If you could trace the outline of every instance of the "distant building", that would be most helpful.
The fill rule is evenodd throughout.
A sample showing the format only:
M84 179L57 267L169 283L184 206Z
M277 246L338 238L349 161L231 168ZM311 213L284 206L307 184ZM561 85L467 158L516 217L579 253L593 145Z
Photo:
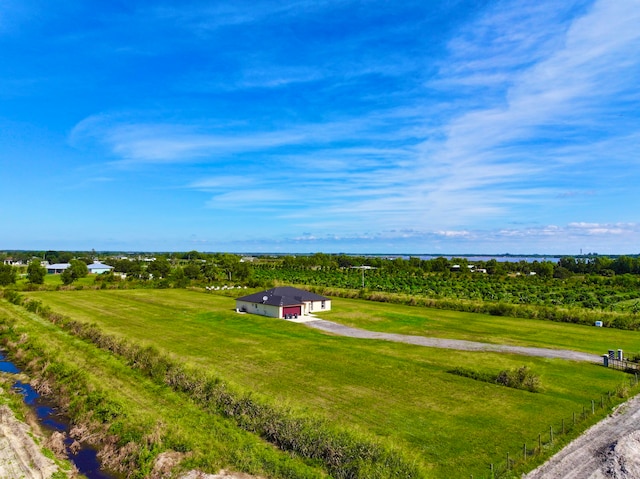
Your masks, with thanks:
M19 260L16 260L10 257L7 257L7 258L3 260L3 264L7 265L16 266L20 266L24 265L23 261Z
M46 266L47 272L49 274L60 274L70 267L70 263L57 263L53 264L50 264Z
M89 274L101 274L109 272L114 269L114 267L104 264L103 264L98 261L94 261L94 263L87 266Z
M304 316L315 312L328 311L331 309L331 300L323 296L293 287L278 287L242 297L236 299L236 309L240 312L244 312L277 318L284 318L287 316Z

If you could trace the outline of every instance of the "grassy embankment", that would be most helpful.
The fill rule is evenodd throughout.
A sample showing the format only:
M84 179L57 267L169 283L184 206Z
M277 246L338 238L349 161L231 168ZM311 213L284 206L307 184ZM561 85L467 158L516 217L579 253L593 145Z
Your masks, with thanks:
M326 476L320 467L305 464L299 459L293 458L238 427L234 421L203 410L183 395L152 381L139 371L132 369L115 356L69 334L46 320L4 301L0 301L0 325L3 344L37 379L36 384L42 390L50 390L62 403L76 423L88 425L92 433L88 442L94 441L104 448L101 458L106 465L132 478L146 477L151 471L157 454L167 450L179 452L185 469L198 468L212 473L225 468L273 477L292 478L320 478Z
M372 435L409 452L434 477L483 477L490 463L499 462L507 452L521 451L523 442L534 440L538 433L579 411L587 404L619 386L626 378L620 373L594 365L493 353L453 352L378 341L366 341L329 336L300 325L233 312L234 302L228 297L181 290L134 290L126 291L71 291L27 293L58 312L81 322L93 323L109 334L154 347L179 359L189 366L213 371L224 380L270 403L290 405L297 410L320 415L344 427ZM605 347L628 347L640 334L602 329L456 313L357 301L335 300L334 310L323 317L372 329L425 334L425 324L429 334L481 341L578 349L598 353ZM542 393L531 393L476 381L446 372L454 368L494 372L526 365L541 377ZM537 333L536 326L546 328L544 336Z

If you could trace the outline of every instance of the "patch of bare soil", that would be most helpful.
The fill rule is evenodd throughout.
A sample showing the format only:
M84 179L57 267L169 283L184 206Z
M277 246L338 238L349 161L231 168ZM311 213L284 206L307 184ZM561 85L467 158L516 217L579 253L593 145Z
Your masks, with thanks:
M260 478L242 473L229 472L222 470L217 474L211 475L196 471L191 471L184 475L180 476L180 479L260 479Z
M640 396L636 396L616 409L610 416L590 428L581 436L569 444L547 462L541 466L523 477L523 479L636 479L640 478Z
M0 477L5 478L48 479L59 469L53 461L44 455L30 434L30 428L24 423L17 420L8 405L1 405L0 410Z

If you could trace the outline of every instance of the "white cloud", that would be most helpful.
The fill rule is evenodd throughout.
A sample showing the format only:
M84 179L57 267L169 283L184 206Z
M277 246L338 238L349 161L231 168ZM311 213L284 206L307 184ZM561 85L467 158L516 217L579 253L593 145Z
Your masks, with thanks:
M636 223L626 223L604 224L580 222L575 222L568 225L569 229L578 234L591 235L636 235L640 234L640 224Z
M436 86L479 83L479 75L490 79L485 85L496 90L491 103L479 108L472 100L470 109L459 103L459 113L434 131L433 138L421 144L423 167L416 172L426 182L420 195L411 189L411 197L441 204L440 216L458 216L463 221L470 221L465 208L508 215L515 211L514 206L523 203L548 202L553 186L547 186L551 175L568 162L583 163L581 156L568 154L573 136L580 137L575 149L588 150L592 144L608 142L608 161L628 160L629 142L638 133L629 122L613 132L610 116L618 101L637 94L637 76L640 66L640 28L640 6L636 0L598 1L586 14L567 25L555 2L532 3L521 9L520 1L510 4L501 2L467 32L451 42L453 53ZM585 130L601 125L604 130L585 138ZM561 149L556 146L559 139L565 144ZM602 137L603 132L611 138Z
M348 235L367 227L386 231L412 228L435 232L428 238L474 238L477 230L518 218L530 223L550 221L545 216L520 218L523 206L549 207L573 197L590 198L592 191L601 191L602 174L591 178L585 168L580 169L581 185L558 185L550 179L571 169L600 162L604 153L612 164L637 161L638 129L624 118L610 119L626 107L618 102L637 100L637 74L640 67L640 8L635 0L598 1L573 20L569 20L586 2L576 2L560 5L555 2L498 2L479 19L461 29L461 33L449 43L450 55L443 63L438 77L404 104L377 111L371 109L352 119L347 113L327 114L324 121L273 122L270 126L212 119L170 123L149 121L130 115L95 115L78 124L70 136L73 145L96 141L104 145L121 165L143 165L202 162L212 167L230 157L240 174L218 171L186 184L189 188L219 193L207 205L232 204L250 209L252 204L275 205L294 200L294 206L281 214L303 226L334 226ZM320 72L303 67L287 69L246 69L238 85L279 86L316 79ZM465 87L451 104L432 92ZM233 6L221 22L251 22ZM532 230L533 237L552 238L558 232L550 227ZM502 238L529 234L524 230L503 230ZM245 185L235 192L228 186L243 179ZM263 169L245 168L244 162L265 165ZM420 94L432 94L423 106ZM289 194L282 191L283 184L291 185Z

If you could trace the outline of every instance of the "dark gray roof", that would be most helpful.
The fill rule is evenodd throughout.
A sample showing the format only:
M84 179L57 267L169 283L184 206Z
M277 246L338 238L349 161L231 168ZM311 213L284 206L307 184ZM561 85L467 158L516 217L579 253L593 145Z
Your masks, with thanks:
M330 299L323 296L293 287L277 287L271 289L238 298L235 300L278 306L287 306L298 305L308 301L320 301Z

